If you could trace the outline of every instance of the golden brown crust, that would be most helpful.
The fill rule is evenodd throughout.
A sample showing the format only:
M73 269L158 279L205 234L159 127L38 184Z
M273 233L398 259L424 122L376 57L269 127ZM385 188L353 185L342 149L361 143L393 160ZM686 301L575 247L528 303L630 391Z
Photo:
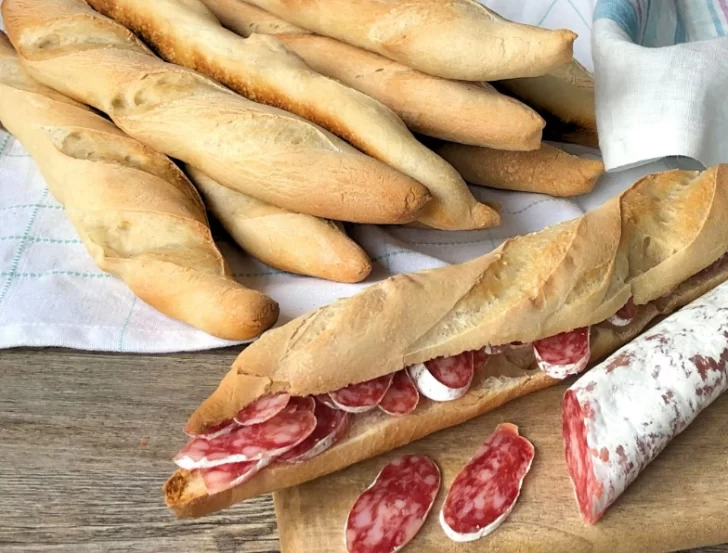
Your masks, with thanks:
M539 150L531 152L510 152L452 143L445 143L436 147L436 151L462 174L466 181L473 184L504 189L548 194L554 196L568 197L587 193L591 191L599 178L604 172L604 166L601 161L591 160L570 154L553 146L544 143Z
M166 63L154 57L128 30L94 11L82 0L9 0L2 4L4 22L26 68L45 84L107 113L122 130L149 146L198 168L225 185L277 206L327 218L376 223L404 223L414 221L430 198L428 190L415 180L358 151L325 130L292 114L246 100L213 81L193 71Z
M252 33L274 34L287 48L299 56L314 70L378 100L390 108L415 132L455 142L511 150L532 150L539 148L544 120L531 109L516 100L498 93L490 86L444 79L426 74L379 55L331 38L309 33L241 0L203 0L226 27L244 36L248 36Z
M395 3L368 0L352 3L347 0L251 0L251 3L296 25L349 43L374 52L429 74L451 79L469 81L487 81L510 78L542 75L570 60L576 35L568 30L553 31L505 21L474 0L401 0Z
M0 119L32 155L54 196L67 207L65 211L99 268L124 280L137 296L162 312L219 337L236 340L250 339L274 324L278 315L278 305L260 292L245 288L231 278L225 261L213 242L202 202L192 185L170 160L126 136L110 123L87 108L32 80L24 73L14 52L5 40L0 40Z
M458 173L443 160L416 140L396 114L376 100L312 70L297 55L290 53L274 36L258 35L244 39L223 28L212 13L198 0L155 0L89 0L89 4L139 34L167 60L196 70L213 78L250 99L284 109L314 122L347 140L358 148L428 187L433 198L420 215L420 221L428 226L451 230L463 230L493 226L499 222L497 212L477 202Z
M267 264L281 270L341 282L360 282L368 276L372 267L369 257L353 240L348 237L342 227L335 223L304 214L294 213L265 203L221 185L200 171L188 166L184 169L202 194L209 209L243 250Z

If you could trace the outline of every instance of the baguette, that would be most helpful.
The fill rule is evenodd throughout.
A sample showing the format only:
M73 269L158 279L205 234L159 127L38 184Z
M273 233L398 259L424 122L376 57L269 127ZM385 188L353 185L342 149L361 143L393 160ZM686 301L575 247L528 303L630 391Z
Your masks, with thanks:
M155 149L200 169L220 183L277 206L327 218L374 223L404 223L413 221L430 198L429 191L420 183L361 153L333 135L311 123L291 114L246 100L199 73L160 61L128 30L94 11L82 0L6 0L2 5L4 23L26 69L46 85L105 112L126 133Z
M728 278L728 164L701 172L671 171L644 177L625 192L592 212L533 234L512 238L493 252L463 264L391 278L269 332L241 353L216 391L190 417L185 430L194 434L234 416L239 409L269 393L285 392L298 396L330 392L429 360L481 348L521 342L525 344L577 328L591 326L591 364L638 335L655 318L679 308ZM376 410L354 416L348 435L321 454L299 464L274 463L242 484L209 497L198 473L179 469L166 483L166 502L178 516L201 516L244 499L311 480L471 418L519 396L559 382L538 369L531 348L513 348L492 357L490 363L480 367L467 394L451 402L422 402L410 416L390 417ZM637 312L625 327L608 320L632 299Z
M506 21L474 0L401 0L397 2L384 2L377 0L363 0L353 3L348 0L334 0L307 2L305 9L292 0L249 0L253 4L303 28L361 47L429 74L450 79L469 81L486 81L542 75L572 59L575 34L567 30L554 31Z
M420 215L419 222L432 227L447 230L465 230L489 227L500 222L497 212L476 200L459 174L443 160L416 140L396 114L376 100L311 70L299 57L287 51L276 38L259 34L246 40L223 28L212 13L199 0L88 0L90 5L138 34L158 51L164 59L204 73L250 99L285 109L315 122L341 136L360 149L425 185L434 197Z
M452 143L445 143L436 147L436 151L457 169L469 183L503 189L548 194L554 196L568 197L587 193L591 191L598 179L604 172L604 166L601 161L585 159L571 154L545 143L538 150L531 152L509 152Z
M184 169L202 194L209 209L243 250L265 263L280 270L341 282L360 282L368 276L372 267L368 256L337 224L307 215L295 213L267 204L223 186L200 171L188 166Z
M545 123L541 117L522 103L498 93L493 87L444 79L426 74L376 54L331 38L309 33L241 0L203 0L226 27L246 37L254 33L273 34L290 50L299 56L314 70L376 99L393 110L413 132L454 142L510 150L533 150L539 147Z
M537 110L547 121L546 133L550 139L580 144L598 148L597 127L595 105L595 87L593 76L575 60L571 62L555 69L544 76L500 81L494 84L496 88L519 99Z
M278 305L262 293L248 289L233 280L227 265L212 239L202 201L192 185L170 160L127 137L112 124L87 108L34 81L26 75L4 34L0 33L0 120L28 151L36 162L54 197L65 205L68 217L99 268L123 280L139 298L165 314L221 338L242 340L254 337L274 324L278 316Z

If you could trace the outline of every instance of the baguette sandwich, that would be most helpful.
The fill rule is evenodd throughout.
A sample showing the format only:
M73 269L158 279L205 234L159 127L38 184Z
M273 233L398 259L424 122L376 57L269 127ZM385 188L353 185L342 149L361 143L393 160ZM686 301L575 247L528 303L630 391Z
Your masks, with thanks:
M242 352L215 392L191 415L184 430L193 437L175 459L180 468L165 484L166 503L180 517L205 515L250 497L307 482L477 416L521 395L555 384L568 375L578 373L640 334L653 320L688 303L728 278L728 164L701 172L673 171L647 176L599 208L576 219L509 240L489 254L459 265L389 278L352 297L337 301L269 332ZM319 425L319 417L332 425L328 435ZM341 420L340 410L348 416L348 430ZM402 398L415 398L409 405Z
M279 312L277 303L260 292L246 288L234 280L226 263L213 241L204 206L196 190L179 169L169 159L126 136L111 123L86 107L36 82L24 72L14 51L4 34L0 33L0 121L28 151L37 164L53 196L66 207L66 214L99 268L123 280L138 297L163 313L221 338L240 340L253 338L274 324Z

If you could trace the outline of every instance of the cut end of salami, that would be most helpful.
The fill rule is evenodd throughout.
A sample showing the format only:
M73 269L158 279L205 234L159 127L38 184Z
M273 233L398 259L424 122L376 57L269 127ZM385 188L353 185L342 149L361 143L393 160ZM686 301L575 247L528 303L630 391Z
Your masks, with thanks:
M390 387L378 407L386 413L395 416L400 416L408 414L415 410L419 402L419 393L410 376L408 370L401 370L394 374L392 383Z
M345 539L347 551L351 553L394 553L411 541L423 524L433 504L440 486L440 472L436 464L426 456L418 455L407 455L394 460L384 467L371 486L360 495L354 504L347 519Z
M505 423L498 426L494 432L478 450L474 456L456 477L447 495L440 514L440 523L447 536L452 540L458 542L473 541L493 532L507 517L515 506L525 477L529 470L535 455L534 447L529 441L519 435L517 426Z
M364 382L350 385L335 392L329 394L331 400L337 408L352 413L362 413L374 409L381 402L390 386L393 378L393 374L389 374Z
M203 480L208 495L213 495L234 487L247 481L269 464L269 459L263 459L256 461L252 461L228 464L216 467L204 469L199 469L198 471Z
M239 411L234 420L238 424L246 426L262 423L272 418L284 409L288 404L291 396L287 394L275 394L262 397Z
M474 352L469 351L455 356L438 358L421 364L410 366L408 370L420 394L434 401L443 402L457 399L465 395L470 388L474 374Z
M565 446L565 455L571 481L582 518L586 524L595 524L601 517L604 511L598 507L598 503L602 498L604 491L603 487L595 475L592 460L592 454L587 444L587 433L584 421L587 415L582 408L574 392L569 390L564 394L562 413L562 423Z
M590 346L590 330L588 326L571 331L563 333L534 342L533 347L535 356L540 369L553 378L560 379L582 372L587 366L591 357Z
M293 464L302 462L312 458L324 452L345 436L348 427L350 415L343 411L329 407L321 402L317 401L315 412L317 421L315 430L302 442L280 456L278 460Z

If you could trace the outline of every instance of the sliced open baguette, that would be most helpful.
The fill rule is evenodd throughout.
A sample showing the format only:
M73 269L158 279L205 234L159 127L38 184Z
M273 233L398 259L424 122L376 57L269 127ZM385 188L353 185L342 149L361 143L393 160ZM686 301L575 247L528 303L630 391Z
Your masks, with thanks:
M390 108L414 131L421 134L455 142L508 150L532 150L539 147L544 120L531 109L518 101L499 93L492 87L435 77L355 46L298 28L261 9L240 0L202 0L226 27L247 38L253 33L272 34L290 50L299 56L314 70L378 100Z
M429 191L419 182L360 152L327 131L295 115L250 101L196 72L164 62L157 58L127 29L93 10L82 0L6 0L2 5L4 24L25 68L46 85L105 112L126 133L153 148L202 170L220 183L277 206L326 218L371 223L406 223L415 220L430 199Z
M584 327L590 327L592 364L640 333L652 320L681 306L728 278L728 225L728 164L701 172L671 171L644 177L624 193L588 214L532 234L510 239L493 252L463 264L414 274L395 276L265 334L260 340L242 352L215 392L191 415L185 431L196 434L236 415L240 409L267 394L283 392L296 396L328 393L443 356L514 343L526 344ZM458 400L442 403L422 402L412 414L392 419L376 410L355 416L349 434L324 453L298 464L273 463L244 483L210 497L198 473L180 469L165 485L167 504L180 516L200 516L247 498L322 476L475 416L516 397L557 382L538 369L531 348L508 348L478 370L470 390ZM618 326L611 318L632 300L637 311L626 326Z
M506 21L474 0L402 0L395 2L384 2L377 0L333 0L310 2L302 9L298 2L287 0L249 0L253 4L303 28L344 41L379 54L429 74L451 79L470 81L484 81L541 75L571 60L576 35L568 30L554 31Z
M4 34L0 33L0 120L28 151L36 162L53 196L66 206L66 214L99 268L123 280L137 296L160 311L218 337L239 341L254 337L277 322L278 305L262 293L246 288L234 280L225 261L213 242L202 201L193 186L169 159L126 136L111 123L86 107L38 83L25 74L15 53Z

